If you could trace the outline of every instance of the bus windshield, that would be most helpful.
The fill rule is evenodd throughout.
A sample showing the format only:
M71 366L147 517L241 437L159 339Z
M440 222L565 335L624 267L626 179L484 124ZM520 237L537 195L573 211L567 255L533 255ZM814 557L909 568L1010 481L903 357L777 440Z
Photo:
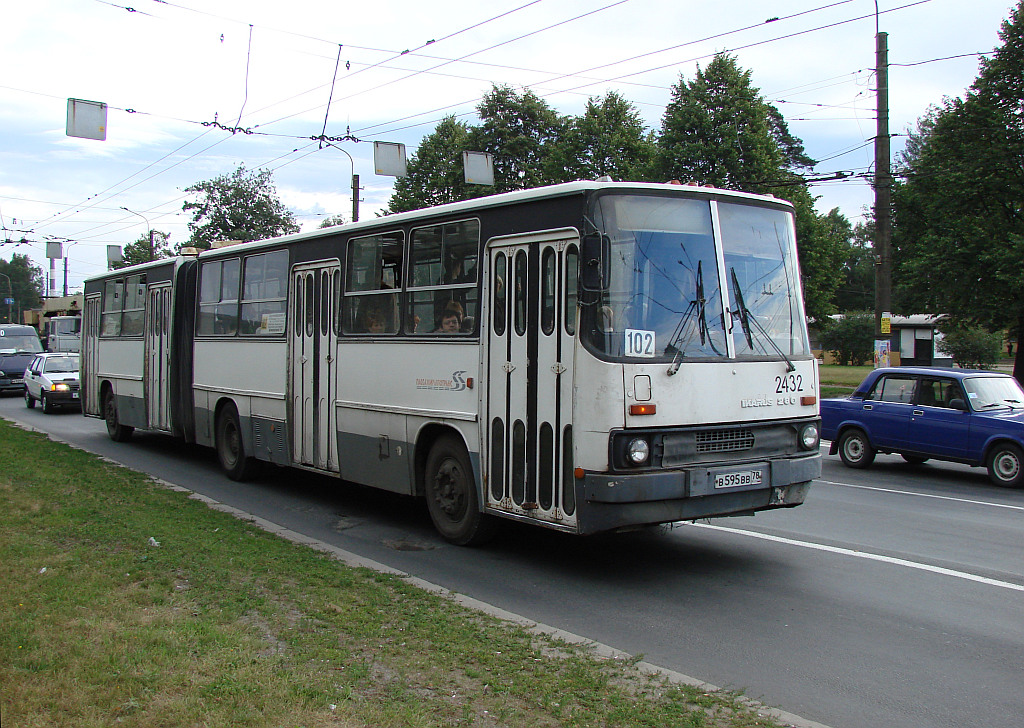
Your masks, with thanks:
M782 359L809 355L790 216L786 211L736 202L717 202L719 239L716 243L711 204L708 200L636 195L608 195L597 198L594 220L608 238L605 285L595 306L588 307L590 342L600 353L615 358L675 361L699 359L752 358Z

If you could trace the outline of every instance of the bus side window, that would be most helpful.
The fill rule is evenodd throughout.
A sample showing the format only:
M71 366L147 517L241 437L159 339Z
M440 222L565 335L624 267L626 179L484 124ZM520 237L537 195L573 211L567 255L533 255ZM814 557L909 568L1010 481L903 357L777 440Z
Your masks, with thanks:
M125 282L125 299L120 336L140 336L144 333L146 293L146 275L134 275L128 277Z
M104 287L102 303L101 328L100 335L104 337L115 337L120 335L121 329L121 315L124 299L124 283L123 279L106 280Z
M471 333L476 332L479 309L477 289L480 242L480 225L477 219L428 226L414 230L411 235L406 333L432 334Z
M400 231L350 239L348 243L346 270L345 293L342 303L342 331L346 334L393 334L398 331L399 303L404 242L404 235Z
M237 257L228 260L207 262L203 264L201 271L199 317L197 323L197 335L234 335L238 326L238 306L240 271L240 261Z
M279 336L285 334L286 310L286 294L288 282L288 252L284 250L249 256L244 260L241 312L239 330L241 335L256 336Z

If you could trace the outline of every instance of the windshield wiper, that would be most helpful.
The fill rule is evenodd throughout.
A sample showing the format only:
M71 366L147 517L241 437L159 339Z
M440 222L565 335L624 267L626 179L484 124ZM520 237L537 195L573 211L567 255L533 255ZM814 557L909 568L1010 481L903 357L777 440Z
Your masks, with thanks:
M734 296L738 310L732 312L733 317L738 318L749 348L753 350L752 330L759 333L759 341L766 341L786 363L788 372L793 372L796 368L792 361L778 345L771 336L760 324L746 306L742 294L741 289L734 266L730 270Z
M669 344L666 347L666 354L670 347L676 349L668 371L669 376L673 375L678 371L685 348L690 339L679 346L683 334L684 328L692 316L696 312L698 324L698 333L701 345L704 345L709 336L706 314L706 301L704 291L702 269L702 263L698 260L695 289L695 297L681 316Z

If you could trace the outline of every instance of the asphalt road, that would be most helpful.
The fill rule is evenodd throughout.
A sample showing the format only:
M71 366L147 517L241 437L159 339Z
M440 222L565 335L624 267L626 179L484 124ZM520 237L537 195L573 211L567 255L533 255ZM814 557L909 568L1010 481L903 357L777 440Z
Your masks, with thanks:
M434 534L423 503L297 471L274 471L255 484L236 484L221 476L212 451L183 444L162 436L139 434L128 445L108 441L102 422L72 414L45 415L25 408L21 398L0 399L0 416L46 430L68 441L302 533L532 619L579 634L716 685L744 690L749 696L835 728L1011 727L1024 725L1024 492L990 487L983 470L947 464L908 465L896 457L880 456L869 471L848 470L826 454L823 475L800 508L702 524L583 539L510 524L496 543L476 550L449 546Z

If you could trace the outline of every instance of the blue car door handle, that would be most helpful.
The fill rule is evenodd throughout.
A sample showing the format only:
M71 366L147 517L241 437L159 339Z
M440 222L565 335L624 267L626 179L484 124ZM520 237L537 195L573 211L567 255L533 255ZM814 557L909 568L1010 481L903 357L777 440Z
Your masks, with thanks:
M873 405L867 404L866 403L863 407L864 410L873 410Z
M914 415L912 416L923 416L925 411L921 410L913 410L912 414Z

